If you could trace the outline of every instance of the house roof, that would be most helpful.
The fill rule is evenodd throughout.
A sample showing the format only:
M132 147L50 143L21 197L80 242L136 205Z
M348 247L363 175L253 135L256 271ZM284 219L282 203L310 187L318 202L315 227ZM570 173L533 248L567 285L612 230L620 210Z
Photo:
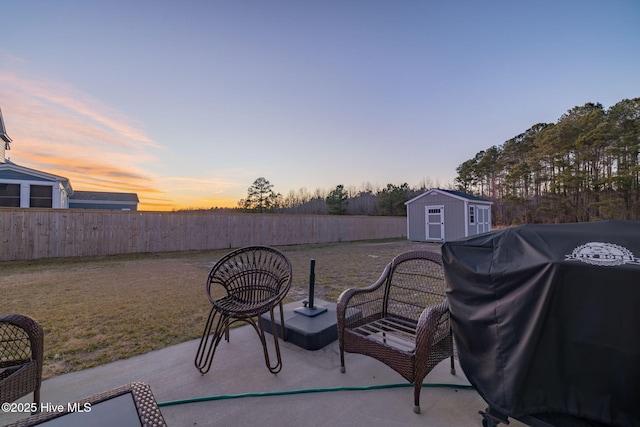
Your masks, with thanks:
M78 200L91 201L121 202L134 203L139 203L139 199L137 193L108 192L88 191L75 191L71 196L70 194L69 200L78 201Z
M471 201L484 204L492 204L494 203L486 199L462 192L453 190L448 190L433 188L405 202L405 205L409 204L425 196L432 194L442 194L462 200Z
M44 172L18 165L7 159L5 163L0 163L0 179L23 180L50 181L61 183L69 195L69 200L76 202L105 202L135 204L139 203L139 199L136 193L107 192L89 191L73 191L68 178Z
M68 178L32 169L18 165L7 159L5 163L0 163L0 175L8 175L12 174L20 179L24 179L23 176L27 176L36 180L47 181L53 181L61 183L68 193L72 193L73 191Z
M6 133L6 131L3 119L1 109L0 112L0 139L2 139L5 143L5 148L9 150L9 144L12 140L11 139Z

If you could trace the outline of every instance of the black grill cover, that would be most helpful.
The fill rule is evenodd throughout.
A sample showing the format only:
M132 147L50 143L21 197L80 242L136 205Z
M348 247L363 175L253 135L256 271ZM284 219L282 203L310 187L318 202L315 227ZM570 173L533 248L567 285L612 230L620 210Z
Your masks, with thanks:
M564 414L613 426L640 426L640 222L605 221L593 223L550 225L525 225L445 243L442 249L453 330L459 352L460 364L472 384L491 407L513 418L545 413Z

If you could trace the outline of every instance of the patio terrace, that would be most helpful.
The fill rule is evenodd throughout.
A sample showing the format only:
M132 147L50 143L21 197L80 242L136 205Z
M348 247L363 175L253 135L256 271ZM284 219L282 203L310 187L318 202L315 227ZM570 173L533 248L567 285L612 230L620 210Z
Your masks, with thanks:
M455 387L424 387L421 394L421 415L413 412L413 387L295 393L203 401L164 406L163 403L213 396L300 391L320 389L405 384L405 380L388 367L371 358L356 354L346 354L346 374L340 373L339 350L337 341L317 351L308 351L289 343L281 343L283 370L275 376L266 369L259 340L250 326L232 329L230 343L222 342L209 373L201 375L192 363L200 340L194 340L124 360L52 378L42 382L42 403L63 404L139 380L149 384L169 426L338 426L342 425L375 427L403 426L456 427L483 425L478 411L486 409L486 404L475 390ZM424 383L469 385L458 364L456 376L450 375L446 359L426 377ZM24 417L0 412L0 426ZM512 419L510 426L518 427L525 425ZM28 403L30 395L20 400Z

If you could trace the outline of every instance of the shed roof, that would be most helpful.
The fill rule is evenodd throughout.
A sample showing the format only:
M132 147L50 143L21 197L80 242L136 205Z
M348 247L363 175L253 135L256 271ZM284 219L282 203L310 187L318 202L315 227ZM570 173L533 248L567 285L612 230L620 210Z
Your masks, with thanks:
M443 194L455 198L462 200L471 201L478 203L485 204L493 204L493 202L483 198L459 191L452 190L448 190L433 188L405 202L405 206L421 198L431 194Z

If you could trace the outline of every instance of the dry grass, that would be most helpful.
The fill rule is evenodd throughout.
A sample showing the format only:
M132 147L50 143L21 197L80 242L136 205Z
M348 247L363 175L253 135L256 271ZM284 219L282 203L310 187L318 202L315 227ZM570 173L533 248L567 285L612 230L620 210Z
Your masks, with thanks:
M0 262L0 313L18 312L32 316L42 324L45 330L45 359L44 374L46 378L129 357L199 337L210 306L204 290L208 270L227 250L115 256L97 258L51 259L26 262ZM345 288L368 285L376 280L389 260L399 253L415 249L437 250L437 246L393 240L279 247L292 261L294 273L293 285L288 298L293 301L308 297L309 261L316 259L316 298L334 301Z

